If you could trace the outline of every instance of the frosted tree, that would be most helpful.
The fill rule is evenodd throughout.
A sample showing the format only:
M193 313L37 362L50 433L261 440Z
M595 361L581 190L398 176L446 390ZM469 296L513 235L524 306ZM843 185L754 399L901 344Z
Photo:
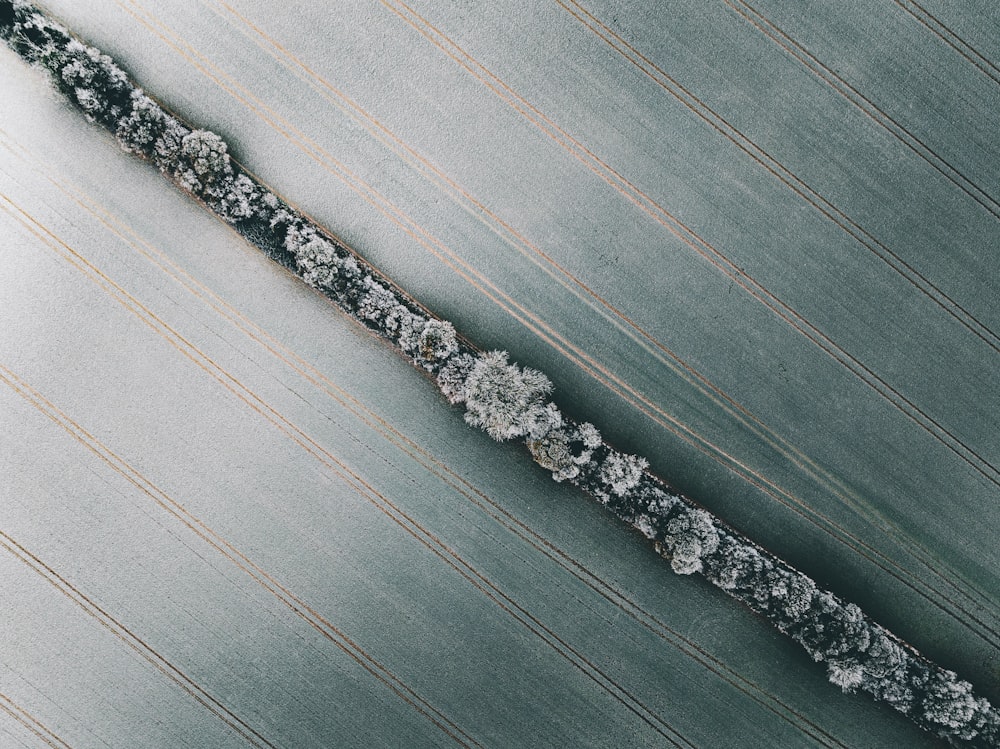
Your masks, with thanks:
M183 140L191 131L140 90L133 90L130 97L131 107L127 115L119 120L116 130L118 141L125 150L145 156L164 171L171 171L180 151Z
M448 361L459 349L458 339L454 326L449 322L431 318L425 321L410 349L406 344L401 344L402 348L413 356L414 361L427 370L433 372L438 370L444 362Z
M583 470L592 463L594 451L601 446L602 440L599 431L590 423L573 424L565 423L558 412L558 426L554 426L546 435L540 438L529 438L526 442L535 462L545 469L552 472L553 479L559 482L578 478ZM553 422L557 421L554 415Z
M719 545L719 534L714 525L712 516L704 510L685 507L667 521L661 549L670 557L673 570L679 574L690 574L703 571L702 558L716 551Z
M174 177L181 186L197 196L211 191L233 173L230 165L227 145L217 134L204 130L193 130L183 137L180 150L174 163Z
M62 48L60 56L59 81L61 86L78 104L87 118L105 125L116 124L128 110L132 89L125 73L115 65L111 58L94 48L72 39Z
M648 461L644 458L614 451L609 451L601 464L598 478L611 493L619 497L623 496L638 485L644 471L648 466Z
M476 355L466 352L461 352L451 357L441 369L437 377L437 383L440 390L450 403L454 405L464 403L465 399L466 382L475 365L478 358Z
M259 186L244 173L227 175L219 184L214 195L216 201L215 210L226 221L234 224L252 217L260 210L259 203L263 196L263 192Z
M463 390L466 407L465 419L471 425L482 429L497 441L529 436L537 441L562 424L561 417L555 406L551 407L543 400L552 391L552 384L544 374L532 369L509 364L507 352L493 351L477 358L467 376Z

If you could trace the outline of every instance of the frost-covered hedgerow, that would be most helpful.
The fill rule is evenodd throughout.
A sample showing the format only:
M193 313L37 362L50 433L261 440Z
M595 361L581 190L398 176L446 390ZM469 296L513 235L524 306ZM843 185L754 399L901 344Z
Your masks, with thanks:
M523 439L535 461L558 481L569 481L592 495L617 516L641 531L679 574L698 574L752 609L803 646L816 661L825 662L830 680L845 691L863 690L908 716L923 728L952 741L982 747L1000 745L1000 716L988 701L975 695L971 685L932 663L866 616L858 607L820 589L813 581L735 532L651 475L643 458L613 450L592 424L572 422L549 399L553 386L542 373L510 363L505 352L482 353L459 341L451 323L436 319L323 230L245 173L231 158L226 142L215 133L187 126L148 96L107 56L71 37L66 30L21 0L0 0L0 36L23 58L48 70L57 86L88 118L111 131L125 150L145 158L267 254L295 272L365 326L392 342L415 364L435 376L441 391L452 404L464 404L466 420L498 440Z

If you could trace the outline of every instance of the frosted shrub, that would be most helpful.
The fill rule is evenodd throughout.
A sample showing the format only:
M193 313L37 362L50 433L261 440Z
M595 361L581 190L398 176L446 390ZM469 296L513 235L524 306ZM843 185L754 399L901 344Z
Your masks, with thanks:
M191 131L173 117L168 117L164 123L164 127L154 143L151 157L160 170L166 173L170 173L180 152L183 140Z
M422 315L411 312L401 303L395 308L396 314L386 319L390 321L390 326L383 331L393 340L403 353L412 356L419 344L420 334L427 319Z
M839 687L846 693L852 692L863 683L864 677L864 672L862 667L857 664L853 664L845 666L841 666L835 663L828 664L828 677L831 683Z
M601 446L603 442L600 432L594 425L588 422L584 422L576 426L574 438L579 440L586 449L592 451Z
M358 312L362 318L375 322L393 320L388 324L394 327L400 313L400 306L395 295L383 285L369 277L365 279L364 284L365 291L358 306ZM401 308L404 313L405 308Z
M427 318L410 311L393 292L369 276L363 279L363 291L358 302L357 313L360 318L397 343L405 353L412 354L419 343L419 337Z
M333 284L338 274L338 264L334 246L329 242L315 235L304 243L290 242L286 239L286 245L291 249L300 275L307 283L316 288L323 289L333 288Z
M949 733L958 733L960 737L969 738L975 736L975 731L968 731L969 726L974 729L975 718L984 701L977 700L972 693L972 686L969 682L961 680L951 671L931 674L925 688L922 707L922 716L925 721L939 730L947 729Z
M775 569L768 577L771 583L769 594L769 604L774 611L775 615L788 622L797 622L810 610L814 595L818 592L814 581L798 572L780 569Z
M657 527L661 527L670 516L675 508L681 503L680 496L665 492L660 486L646 479L640 487L640 498L638 504L654 521Z
M830 622L826 626L824 641L824 658L834 659L867 651L870 641L870 628L863 613L857 605L852 603L844 604L838 601L836 609L830 616Z
M759 592L770 588L770 583L774 568L774 563L751 544L743 544L728 535L720 540L717 556L719 560L707 574L714 583L759 612L761 600L769 601L769 596Z
M524 420L526 436L532 440L543 439L548 435L559 429L563 423L562 414L554 403L548 402L543 407L530 409Z
M268 223L273 231L284 230L283 245L293 260L295 269L307 283L333 297L343 306L347 305L345 294L348 288L355 288L356 293L353 304L349 311L357 317L359 313L358 301L365 304L364 319L374 322L383 320L384 315L375 311L376 300L372 298L365 299L372 289L354 257L323 236L301 218L279 203L279 199L270 192L265 191L256 201L257 213L268 216ZM379 288L392 297L390 292L379 284Z
M136 90L131 93L131 109L128 115L120 120L116 132L119 143L127 151L151 156L157 140L165 130L167 120L171 119L161 107L141 91Z
M107 125L116 122L126 110L131 91L126 74L108 57L95 48L84 45L72 39L63 49L63 58L59 73L61 88L73 97L88 119Z

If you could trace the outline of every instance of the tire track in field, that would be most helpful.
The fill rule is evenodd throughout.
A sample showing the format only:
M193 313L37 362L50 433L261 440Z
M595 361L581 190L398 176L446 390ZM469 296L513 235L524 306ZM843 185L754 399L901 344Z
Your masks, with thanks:
M174 348L208 374L239 400L274 426L366 501L382 513L518 623L523 626L625 708L675 746L694 746L666 721L584 655L507 594L455 551L247 387L193 345L137 300L7 197L0 192L0 199L13 206L24 218L11 214L30 231L137 317ZM373 674L375 670L388 676L383 681L455 740L465 746L479 746L471 737L384 667L376 662L341 632L240 553L228 542L211 531L204 539L232 559L235 553L245 564L238 566L253 577L274 594L275 586L288 598L277 596L298 614L303 608L311 614L305 619ZM91 451L105 450L125 466L126 473L140 478L134 483L176 516L180 505L104 446ZM202 529L207 527L195 518L193 523Z
M255 747L276 749L275 745L155 649L54 569L3 530L0 530L0 547L29 568L71 601L85 613L187 694L249 745ZM6 368L0 365L0 379L24 398L15 381L8 378ZM1 699L0 708L6 709Z
M54 749L72 749L72 747L39 719L5 694L0 693L0 710L6 713L32 733L48 746Z
M689 427L670 415L551 328L535 314L518 303L373 189L230 76L219 70L198 52L154 18L146 19L119 0L121 6L152 33L174 49L204 74L332 174L339 178L420 244L454 270L457 274L591 376L625 399L654 421L716 460L724 460L728 468L817 527L836 538L966 626L970 628L970 621L988 628L975 614L962 609L964 617L959 617L918 586L927 586L920 578L904 579L909 573L876 549L838 526L797 497L705 439L700 439ZM1000 634L989 630L988 641L1000 643ZM948 597L934 591L950 604L962 608ZM837 528L842 535L829 529ZM877 556L886 562L875 561Z
M287 367L328 396L413 459L487 516L560 567L634 621L768 710L825 746L846 746L805 715L753 681L743 676L694 641L668 625L630 598L627 593L604 580L566 552L514 516L495 500L469 482L426 449L410 439L331 380L319 370L269 334L173 262L161 251L143 240L136 231L99 207L96 200L46 174L46 178L67 197L92 215L113 233L148 261ZM25 153L20 156L41 172L47 172L37 158L21 146L16 146ZM0 137L10 139L0 128Z

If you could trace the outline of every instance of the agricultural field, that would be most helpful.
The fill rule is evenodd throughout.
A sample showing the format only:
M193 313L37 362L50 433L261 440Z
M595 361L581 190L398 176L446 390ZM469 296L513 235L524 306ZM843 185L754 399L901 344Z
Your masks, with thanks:
M609 444L649 459L650 470L689 497L1000 703L1000 144L1000 14L992 4L871 0L803 5L780 0L472 1L50 0L38 6L115 60L167 110L226 139L233 160L476 344L547 373L563 413L596 424ZM646 539L570 484L555 483L520 444L493 442L398 352L251 244L69 104L40 71L0 44L0 592L0 747L433 746L932 747L945 745L865 694L843 694L798 645L700 577L676 575Z

